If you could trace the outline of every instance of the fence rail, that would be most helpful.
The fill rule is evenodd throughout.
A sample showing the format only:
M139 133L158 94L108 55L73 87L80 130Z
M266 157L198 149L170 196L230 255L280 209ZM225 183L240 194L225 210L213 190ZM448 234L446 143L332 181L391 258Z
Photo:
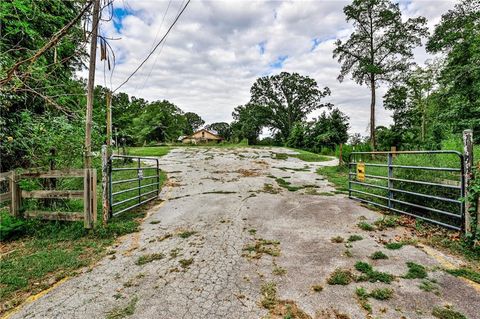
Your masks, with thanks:
M443 150L436 151L352 152L349 158L349 198L399 213L415 217L451 229L460 230L464 227L465 206L462 199L465 195L464 162L463 156L460 152ZM456 156L457 167L434 166L436 160L431 160L427 166L417 165L405 165L405 163L394 163L397 157L408 161L418 156L436 157L443 156ZM366 174L369 169L372 173Z
M30 170L17 173L14 171L0 173L0 182L4 182L8 181L8 192L0 194L0 202L5 201L10 201L10 214L17 217L30 218L35 218L49 220L72 221L84 221L85 228L92 228L97 219L96 186L96 169L62 169L60 170L50 170L46 171ZM19 183L21 180L40 179L57 179L60 178L83 178L83 190L62 190L54 189L25 191L20 188ZM47 200L68 199L83 199L84 203L83 212L72 212L41 210L29 210L24 207L24 199L43 199ZM87 196L88 192L92 196Z

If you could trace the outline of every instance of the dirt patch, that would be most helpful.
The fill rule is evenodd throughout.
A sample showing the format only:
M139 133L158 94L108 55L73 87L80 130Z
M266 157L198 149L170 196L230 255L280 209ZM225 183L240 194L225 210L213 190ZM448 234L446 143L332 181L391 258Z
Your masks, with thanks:
M260 174L257 170L249 169L239 169L235 172L237 173L244 177L253 177L260 176Z
M171 180L169 180L165 185L165 186L170 187L175 187L186 186L183 184L179 184L181 183Z
M270 314L269 318L282 319L286 318L307 319L314 319L302 310L298 306L294 301L290 300L279 300L274 308L270 310Z

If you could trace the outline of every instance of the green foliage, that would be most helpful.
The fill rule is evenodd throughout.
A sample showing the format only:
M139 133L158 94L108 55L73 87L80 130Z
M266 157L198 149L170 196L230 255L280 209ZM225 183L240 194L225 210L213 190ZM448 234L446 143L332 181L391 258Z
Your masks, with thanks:
M157 260L163 259L165 256L164 254L160 253L153 253L151 254L143 255L139 257L135 263L137 265L143 265L154 261Z
M458 133L467 128L473 129L477 140L480 141L480 71L477 66L480 55L479 45L480 35L480 21L479 0L462 0L452 9L443 15L440 23L436 26L433 34L427 44L427 50L432 53L445 53L447 56L443 67L438 78L440 86L437 92L438 96L438 109L443 110L438 115L440 121L444 122L454 132Z
M447 307L441 307L437 306L433 308L432 314L433 316L440 319L467 319L467 317L461 313Z
M8 211L4 210L0 210L0 241L4 241L11 238L22 234L24 230L25 222L22 220L14 217L10 215Z
M408 272L403 277L403 278L410 279L415 279L419 278L422 279L427 277L428 275L426 270L424 266L422 265L417 264L413 262L407 262Z
M407 70L413 57L413 49L421 44L421 38L427 35L426 19L422 17L413 18L403 21L399 5L388 0L354 0L351 4L346 6L344 10L347 22L352 21L355 29L346 42L337 39L334 55L342 65L339 80L342 81L347 74L351 74L353 79L361 85L366 83L372 91L371 112L375 112L375 89L379 82L393 82L398 74ZM373 116L370 121L371 142L375 143L375 122Z
M349 242L359 241L363 239L363 237L359 235L352 235L346 240Z
M210 130L216 131L218 135L224 138L225 140L230 141L232 137L232 128L229 123L223 122L216 122L206 126L207 129Z
M348 141L349 118L337 108L335 108L329 113L324 112L317 118L312 121L305 123L299 122L295 123L286 141L287 146L295 148L307 149L316 152L320 152L324 149L328 149L333 150L338 145Z
M480 284L480 272L475 271L467 268L460 268L458 269L450 269L444 270L448 273L455 276L465 278L477 283Z
M369 294L369 296L375 299L380 300L387 300L391 298L393 294L393 290L389 288L375 288L377 289L373 289Z
M366 222L363 221L357 224L357 226L361 229L367 231L374 231L375 229L376 228L372 225Z
M199 129L205 124L205 122L198 114L191 112L186 112L184 115L186 122L185 128L183 131L186 135L190 135L192 134Z
M232 130L232 134L235 139L239 141L246 139L249 145L255 145L262 130L262 129L266 124L266 122L268 111L266 108L256 104L248 103L243 106L237 106L232 114L234 121L231 126Z
M171 149L170 147L160 146L156 147L131 147L127 149L128 155L145 156L150 156L159 157L167 155Z
M386 244L385 243L385 248L392 250L397 250L403 247L404 245L404 243L400 242L391 242Z
M371 259L375 260L384 259L388 259L388 256L384 253L380 251L377 251L373 253L370 257Z
M357 278L358 282L359 281L367 280L371 282L379 282L388 283L388 284L392 282L394 278L393 275L384 272L380 272L373 269L373 267L369 264L365 262L358 261L355 265L355 269L359 271L364 275Z
M353 275L349 270L337 269L330 275L330 276L327 281L328 284L333 285L347 285L351 283L353 279Z
M295 123L304 121L311 112L325 106L319 101L326 96L330 95L330 91L327 87L320 91L315 80L307 76L303 76L297 73L291 73L283 72L277 75L267 76L257 79L251 88L251 98L250 103L264 107L267 111L266 126L279 133L283 141L287 140Z

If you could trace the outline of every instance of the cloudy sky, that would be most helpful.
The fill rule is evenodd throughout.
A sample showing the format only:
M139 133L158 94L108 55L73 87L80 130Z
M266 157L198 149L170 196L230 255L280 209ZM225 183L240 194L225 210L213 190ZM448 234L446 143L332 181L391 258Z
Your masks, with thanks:
M367 135L368 127L370 95L367 87L358 85L349 79L341 83L337 81L340 65L331 57L335 39L346 39L352 31L352 26L346 23L342 8L351 1L338 0L322 1L274 1L236 0L213 1L193 0L165 41L142 68L121 90L131 95L151 100L167 99L186 111L196 112L209 123L220 121L232 121L231 114L234 107L248 102L250 88L257 77L275 74L282 71L295 72L313 77L320 87L328 86L332 91L329 101L333 103L350 117L351 131ZM112 21L101 23L101 33L116 40L109 41L115 52L117 63L110 82L110 74L106 78L107 87L116 88L140 63L163 35L186 0L116 0L114 6L114 17ZM427 18L431 29L439 21L441 14L453 7L455 0L401 0L400 5L405 18L421 15ZM384 110L381 99L377 103L378 125L390 124L390 114ZM104 67L102 63L97 65L97 84L104 84ZM416 49L416 61L421 64L429 57L423 49ZM383 86L377 96L382 96L385 91Z

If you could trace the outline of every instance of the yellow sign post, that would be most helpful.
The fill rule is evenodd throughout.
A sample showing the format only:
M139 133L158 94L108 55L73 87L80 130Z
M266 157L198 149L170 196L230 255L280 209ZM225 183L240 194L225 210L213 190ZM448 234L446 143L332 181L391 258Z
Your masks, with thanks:
M358 181L363 182L365 181L365 163L361 162L360 162L356 164L357 179Z

